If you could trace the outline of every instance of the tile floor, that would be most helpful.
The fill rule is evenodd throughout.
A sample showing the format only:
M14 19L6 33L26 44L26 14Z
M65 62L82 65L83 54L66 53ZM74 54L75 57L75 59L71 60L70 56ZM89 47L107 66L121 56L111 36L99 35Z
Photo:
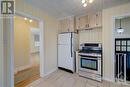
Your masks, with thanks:
M42 78L34 82L27 86L25 87L130 87L130 85L126 85L114 83L112 83L104 81L102 83L91 80L81 77L80 76L76 74L72 74L67 72L61 71L63 70L59 70L53 73L48 76L47 76L44 78Z

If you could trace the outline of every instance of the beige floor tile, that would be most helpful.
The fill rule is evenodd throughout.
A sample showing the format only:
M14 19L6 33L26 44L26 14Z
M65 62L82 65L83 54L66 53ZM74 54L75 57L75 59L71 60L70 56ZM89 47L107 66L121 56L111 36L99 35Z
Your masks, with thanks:
M86 87L99 87L91 84L86 84Z
M110 87L110 82L104 81L101 82L99 87Z
M100 87L101 83L101 82L96 81L88 79L87 80L87 84L92 85L90 86Z
M60 86L62 87L73 87L74 83L75 85L76 80L74 78L70 77L68 78L67 78L63 84L63 85Z
M61 87L66 80L70 77L71 77L71 74L64 74L52 84L56 85L54 86L57 87Z
M130 83L129 85L123 85L123 87L130 87Z
M25 87L33 87L41 83L43 80L41 77L40 79L39 79L32 83Z
M105 81L99 82L88 79L81 77L77 74L73 74L60 70L57 71L49 75L44 78L38 80L27 86L28 87L130 87L129 85L125 86L124 84L124 86L121 84L113 83Z
M73 87L86 87L87 81L85 78L79 77L76 81Z
M110 87L122 87L122 84L112 83L110 83Z

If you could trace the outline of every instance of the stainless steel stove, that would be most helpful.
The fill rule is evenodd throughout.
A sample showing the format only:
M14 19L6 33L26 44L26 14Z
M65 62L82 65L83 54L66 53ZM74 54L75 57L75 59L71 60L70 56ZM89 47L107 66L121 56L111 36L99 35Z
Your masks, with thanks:
M79 75L84 76L84 77L98 81L102 81L102 45L98 43L83 43L85 44L81 44L79 54L80 58L79 59Z

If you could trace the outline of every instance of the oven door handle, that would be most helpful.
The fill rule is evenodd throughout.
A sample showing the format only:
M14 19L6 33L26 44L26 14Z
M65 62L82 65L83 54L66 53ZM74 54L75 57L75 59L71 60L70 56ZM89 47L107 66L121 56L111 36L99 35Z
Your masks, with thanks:
M81 58L90 59L97 60L101 60L101 58L93 58L87 57L83 57Z

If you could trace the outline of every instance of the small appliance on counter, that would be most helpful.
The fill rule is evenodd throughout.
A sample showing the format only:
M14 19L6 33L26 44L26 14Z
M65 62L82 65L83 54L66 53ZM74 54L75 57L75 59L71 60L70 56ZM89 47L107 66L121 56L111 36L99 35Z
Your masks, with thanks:
M98 43L85 43L80 45L80 50L78 54L79 55L78 60L78 71L79 75L90 79L98 81L102 81L102 74L103 76L102 69L102 61L103 63L102 58L102 44Z

